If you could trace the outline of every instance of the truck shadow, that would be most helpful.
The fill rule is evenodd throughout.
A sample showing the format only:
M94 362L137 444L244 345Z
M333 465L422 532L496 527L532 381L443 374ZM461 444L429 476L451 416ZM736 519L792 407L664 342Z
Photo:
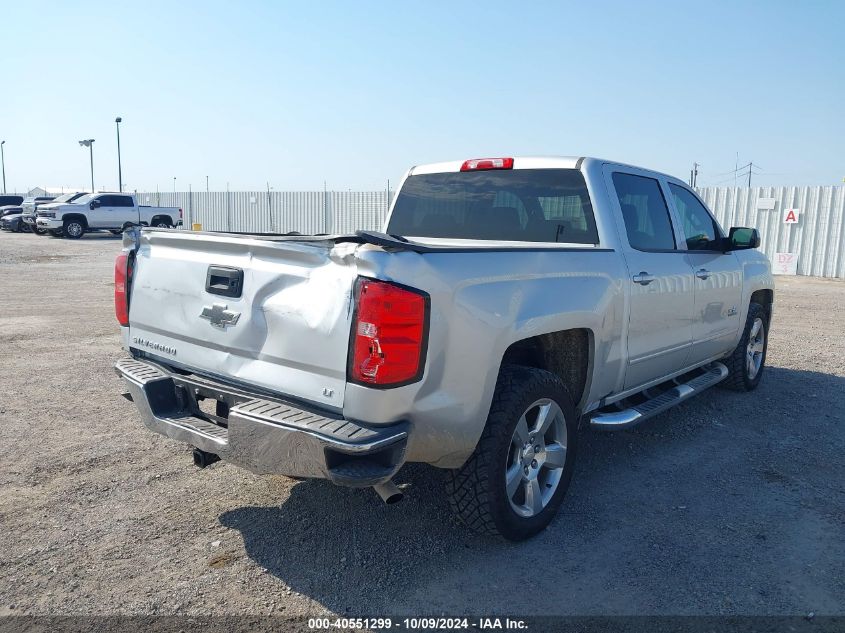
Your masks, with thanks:
M760 600L776 600L785 614L806 606L784 586L801 580L809 563L816 565L813 578L837 577L834 560L845 555L830 517L845 516L845 491L831 469L842 461L839 452L845 443L845 377L771 367L754 396L715 388L637 428L615 433L581 432L575 477L559 516L547 530L528 542L511 543L475 535L454 522L442 489L443 472L425 465L408 465L395 478L407 495L398 505L385 506L373 491L342 489L320 480L296 483L281 506L239 508L220 515L220 523L241 533L247 556L295 591L338 613L354 615L468 613L485 614L732 613L767 612ZM833 588L811 586L816 605L837 609Z

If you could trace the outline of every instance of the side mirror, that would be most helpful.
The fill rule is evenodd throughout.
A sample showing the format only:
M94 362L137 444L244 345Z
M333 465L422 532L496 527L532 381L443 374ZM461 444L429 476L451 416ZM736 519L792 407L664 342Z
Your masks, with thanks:
M728 242L728 250L738 250L755 249L760 246L760 237L757 228L737 227L731 227L729 231Z
M89 206L90 209L93 210L101 206L101 201L98 199L92 200Z

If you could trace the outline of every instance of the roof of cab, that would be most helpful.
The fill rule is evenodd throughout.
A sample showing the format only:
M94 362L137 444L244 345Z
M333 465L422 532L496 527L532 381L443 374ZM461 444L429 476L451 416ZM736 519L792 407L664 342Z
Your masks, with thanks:
M526 157L514 157L514 165L513 169L548 169L552 168L565 169L572 169L579 167L579 161L584 159L577 157L556 157L552 156L538 157L524 156ZM463 164L467 159L421 165L411 168L409 175L414 175L434 173L438 173L459 172Z
M580 156L514 156L513 169L578 169L586 167L585 163L612 164L646 171L663 176L674 181L681 182L677 177L652 169L621 162L594 157ZM415 175L441 173L459 172L462 166L466 160L477 160L469 159L440 162L414 166L409 170L408 175Z

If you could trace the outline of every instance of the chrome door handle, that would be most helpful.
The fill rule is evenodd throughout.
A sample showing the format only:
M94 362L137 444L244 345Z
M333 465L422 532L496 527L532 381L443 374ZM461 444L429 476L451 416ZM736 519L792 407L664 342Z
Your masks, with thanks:
M655 277L643 271L633 276L632 279L635 283L643 285L647 285L654 281L655 281Z
M708 270L704 269L698 269L700 270L696 271L695 276L699 279L704 280L708 279L711 273Z

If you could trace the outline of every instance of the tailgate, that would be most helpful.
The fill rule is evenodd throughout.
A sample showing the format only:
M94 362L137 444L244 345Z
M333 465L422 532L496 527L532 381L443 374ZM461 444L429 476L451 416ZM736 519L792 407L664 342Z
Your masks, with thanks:
M307 242L277 241L239 235L145 230L141 234L131 288L129 340L131 347L186 369L338 408L343 406L350 324L352 319L352 292L356 273L354 244L335 244L330 241ZM242 275L239 297L219 294L230 280Z

